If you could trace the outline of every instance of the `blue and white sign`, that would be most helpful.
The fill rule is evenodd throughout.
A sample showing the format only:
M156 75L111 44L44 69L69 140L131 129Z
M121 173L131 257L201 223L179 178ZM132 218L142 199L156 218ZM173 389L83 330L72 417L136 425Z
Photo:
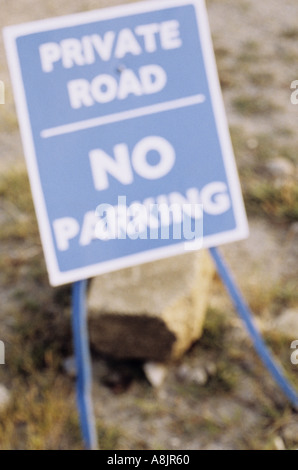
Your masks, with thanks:
M123 6L35 22L6 28L4 34L32 190L51 284L59 285L132 265L182 253L187 249L198 247L198 238L206 248L247 237L247 222L220 91L204 2L200 0L160 0ZM179 227L188 217L190 224L200 221L195 230L179 231Z

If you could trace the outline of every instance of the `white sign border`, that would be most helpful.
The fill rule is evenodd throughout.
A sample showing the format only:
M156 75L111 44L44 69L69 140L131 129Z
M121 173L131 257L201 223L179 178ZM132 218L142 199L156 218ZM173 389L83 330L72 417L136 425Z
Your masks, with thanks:
M152 0L144 2L127 4L100 10L91 11L37 21L19 25L6 27L3 33L15 98L20 128L36 212L47 266L51 285L56 286L69 283L140 264L185 253L185 243L181 242L167 247L163 247L108 261L64 272L59 270L50 223L48 217L38 169L33 136L16 44L17 38L29 34L105 20L151 12L179 6L193 5L196 10L200 37L213 108L227 176L233 204L236 222L235 229L204 238L203 243L204 248L236 241L247 237L249 233L248 225L232 146L217 72L206 7L204 0ZM192 243L188 243L188 252Z

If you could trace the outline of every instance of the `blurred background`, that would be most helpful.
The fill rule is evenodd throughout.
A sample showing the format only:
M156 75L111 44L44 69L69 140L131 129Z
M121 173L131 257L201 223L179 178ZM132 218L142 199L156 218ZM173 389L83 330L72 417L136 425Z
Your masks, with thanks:
M246 241L225 246L222 250L256 317L256 321L265 338L294 384L298 389L298 365L291 363L291 343L298 338L297 268L298 264L298 190L297 180L298 122L298 106L291 103L291 82L298 79L298 4L296 0L224 0L206 0L221 85L252 235ZM157 387L145 377L142 361L119 361L108 359L93 351L94 373L94 397L100 445L102 449L269 449L294 449L298 447L298 418L268 375L256 355L241 323L235 313L219 279L215 276L212 284L203 336L181 359L163 364L159 370L163 378ZM70 325L70 290L68 286L54 289L49 286L29 186L2 38L0 38L0 79L6 84L6 104L0 106L0 338L6 346L6 365L0 365L0 449L82 449L75 401L72 340ZM19 23L131 2L118 0L10 0L0 0L0 28Z

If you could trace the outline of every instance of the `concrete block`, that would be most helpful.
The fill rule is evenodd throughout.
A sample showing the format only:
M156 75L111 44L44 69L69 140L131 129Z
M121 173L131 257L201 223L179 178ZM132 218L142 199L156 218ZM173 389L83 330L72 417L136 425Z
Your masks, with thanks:
M156 361L162 361L179 358L201 335L208 301L209 290L214 272L213 264L206 250L197 251L100 276L92 280L88 300L91 345L99 352L118 359L136 359Z

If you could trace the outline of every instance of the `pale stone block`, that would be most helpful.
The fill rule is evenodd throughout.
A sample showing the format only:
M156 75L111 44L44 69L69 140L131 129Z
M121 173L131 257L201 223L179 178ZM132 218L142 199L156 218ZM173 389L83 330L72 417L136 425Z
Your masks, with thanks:
M91 343L96 350L111 357L122 359L138 359L156 361L163 361L180 357L201 335L208 303L209 290L214 272L213 263L207 251L202 250L134 267L100 276L92 280L88 301Z

